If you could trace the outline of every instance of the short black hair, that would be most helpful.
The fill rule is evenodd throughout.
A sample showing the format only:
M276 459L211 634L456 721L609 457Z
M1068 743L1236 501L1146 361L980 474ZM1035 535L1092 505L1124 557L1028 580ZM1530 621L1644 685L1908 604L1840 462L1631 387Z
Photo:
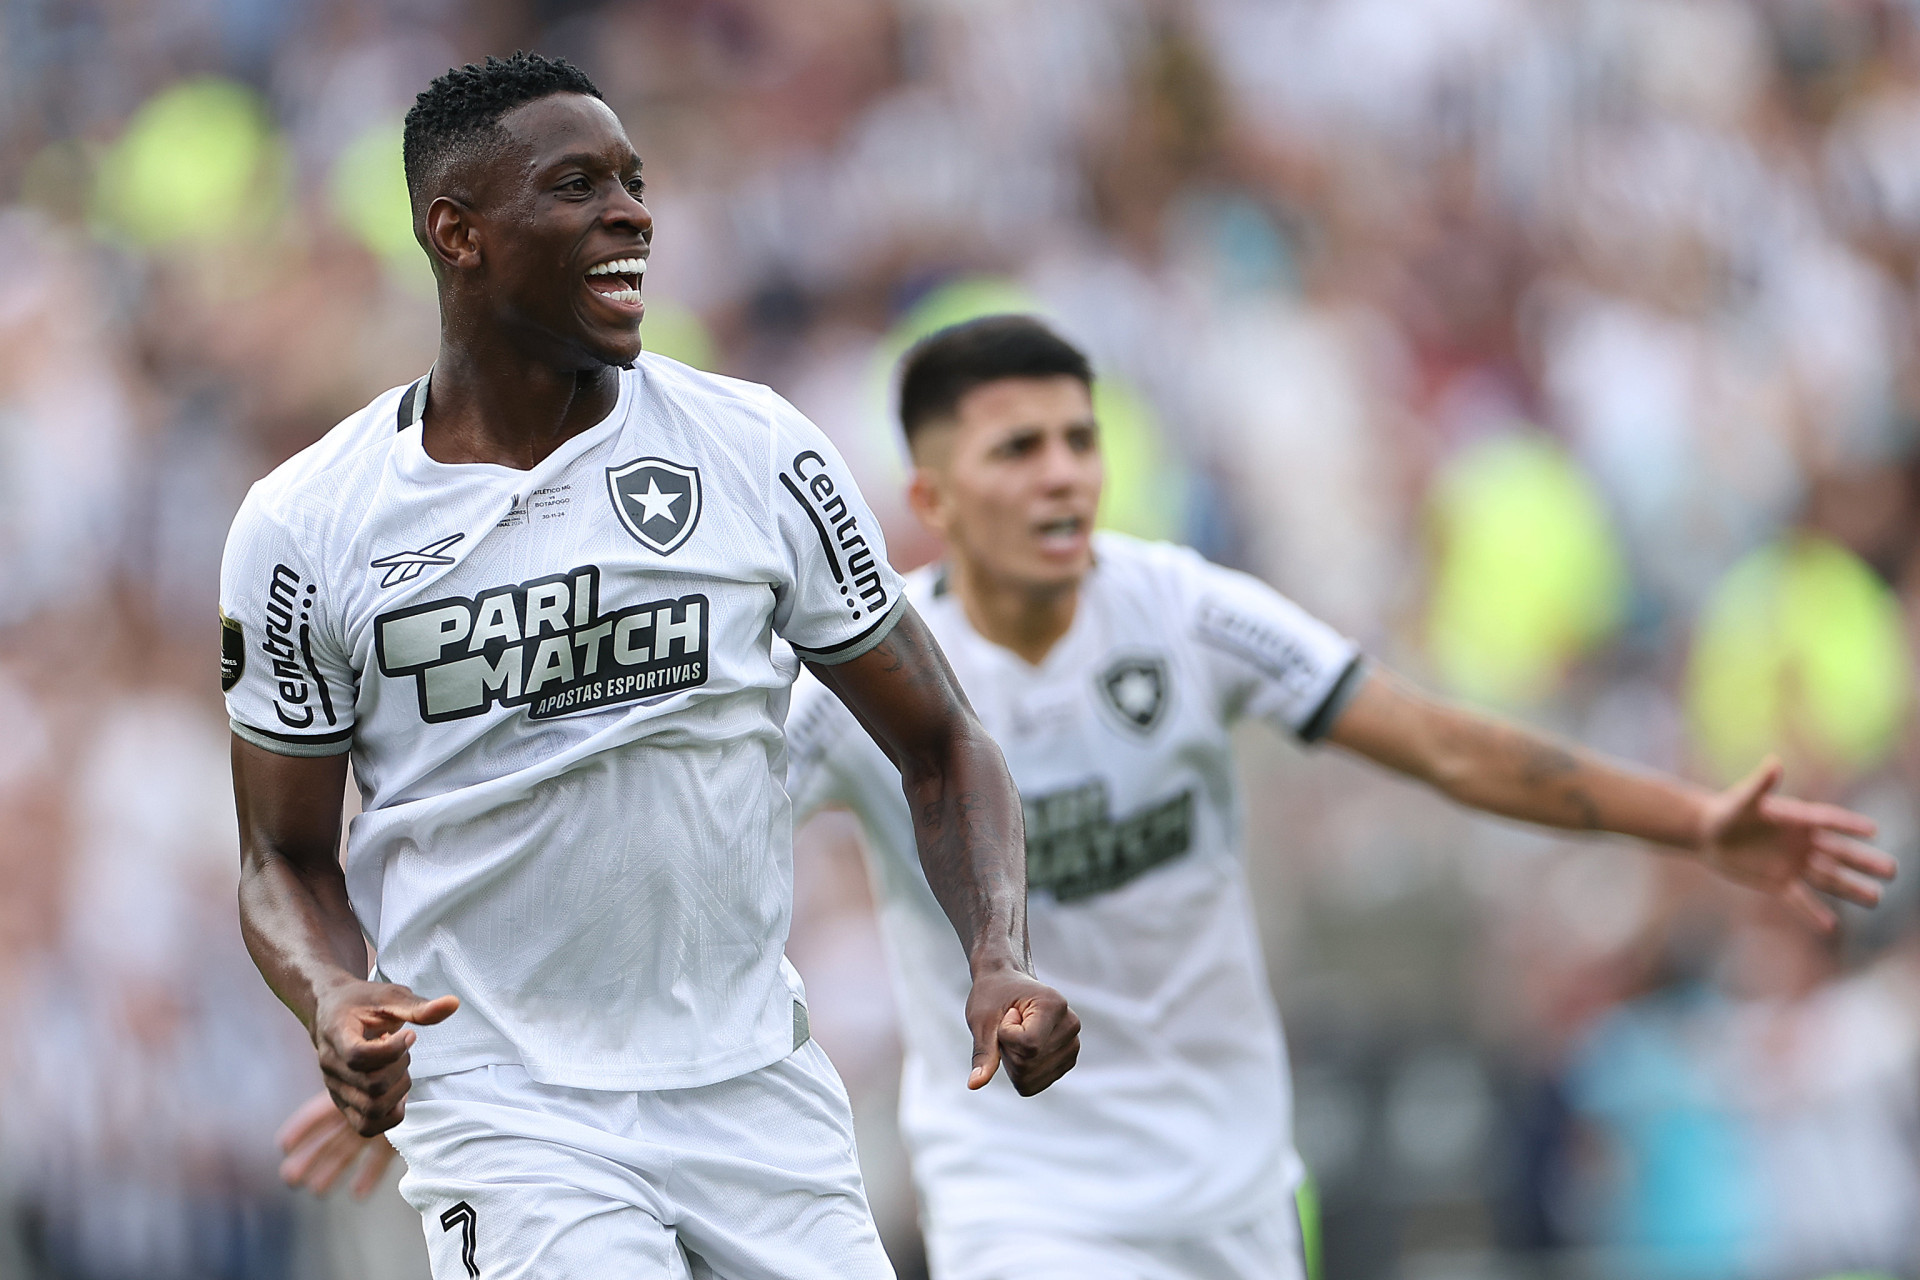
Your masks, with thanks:
M903 360L899 399L900 422L910 448L921 430L940 419L953 417L962 398L976 387L1002 378L1071 376L1091 388L1094 376L1086 355L1035 317L1021 314L1000 314L982 317L939 330L915 344Z
M417 208L451 161L468 154L497 131L500 118L519 106L557 93L577 93L604 100L596 85L584 72L563 59L549 59L533 52L518 51L504 60L488 56L484 64L470 64L451 69L431 82L406 114L403 133L403 161L407 185Z

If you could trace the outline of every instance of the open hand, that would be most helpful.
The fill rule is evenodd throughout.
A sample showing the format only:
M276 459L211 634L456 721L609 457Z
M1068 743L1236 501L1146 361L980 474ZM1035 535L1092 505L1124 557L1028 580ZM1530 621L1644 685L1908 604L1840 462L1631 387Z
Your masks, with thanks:
M363 1137L353 1129L328 1092L322 1089L292 1113L276 1135L276 1144L285 1156L278 1173L288 1186L307 1189L317 1196L325 1196L348 1170L359 1164L348 1188L356 1199L366 1199L379 1184L397 1152L384 1136Z
M967 1087L977 1090L988 1083L1004 1057L1010 1081L1022 1096L1030 1096L1050 1086L1072 1067L1078 1055L1080 1022L1059 993L1018 969L998 969L976 976L965 1012L974 1036L973 1064Z
M356 1134L369 1138L397 1125L404 1116L404 1101L411 1084L407 1069L416 1035L406 1024L431 1025L442 1021L459 1008L459 998L449 995L428 1001L397 984L353 981L332 986L319 998L311 1030L328 1093Z
M1722 792L1711 804L1702 827L1700 854L1705 862L1730 880L1780 897L1823 933L1837 924L1836 915L1814 890L1865 906L1877 905L1881 896L1881 882L1892 880L1898 865L1886 854L1862 842L1875 834L1876 824L1864 816L1834 805L1805 801L1773 794L1783 772L1779 759L1770 757L1746 779Z

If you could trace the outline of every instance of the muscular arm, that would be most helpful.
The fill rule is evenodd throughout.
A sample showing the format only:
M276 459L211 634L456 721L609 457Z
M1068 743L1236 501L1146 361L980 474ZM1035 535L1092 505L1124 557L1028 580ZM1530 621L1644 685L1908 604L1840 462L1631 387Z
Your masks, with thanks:
M341 981L364 977L367 949L349 904L345 880L337 858L348 756L296 757L270 753L235 736L232 740L232 764L241 847L240 920L248 950L274 993L310 1028L321 991Z
M839 696L900 771L925 875L965 947L974 983L967 1014L977 1039L971 1087L985 1085L1003 1054L1015 1086L1025 1095L1042 1090L1071 1066L1077 1051L1078 1021L1056 992L1033 980L1025 913L1025 839L1020 799L998 749L974 715L935 640L911 606L886 639L872 651L843 665L811 667L824 684Z
M409 1081L406 1070L414 1034L404 1024L438 1022L458 1008L453 996L424 1002L402 987L365 981L366 947L351 908L337 855L347 756L295 757L268 752L235 736L232 741L232 764L241 846L240 919L247 947L269 985L309 1029L332 1097L360 1133L377 1133L399 1122Z
M1870 906L1879 900L1878 880L1893 876L1892 859L1848 837L1872 835L1873 823L1844 809L1770 794L1781 773L1771 760L1740 784L1718 794L1671 776L1644 771L1521 727L1431 698L1377 666L1333 725L1327 740L1429 785L1463 805L1508 817L1565 829L1610 832L1695 854L1733 880L1780 894L1822 928L1832 926L1832 913L1811 894L1809 886Z

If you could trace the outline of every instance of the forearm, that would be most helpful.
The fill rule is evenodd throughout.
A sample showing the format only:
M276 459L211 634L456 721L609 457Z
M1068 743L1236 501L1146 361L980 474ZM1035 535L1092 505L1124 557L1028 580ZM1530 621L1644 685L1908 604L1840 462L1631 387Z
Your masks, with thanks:
M1460 712L1460 722L1443 730L1454 739L1441 757L1451 762L1430 779L1438 789L1463 805L1512 818L1564 829L1610 832L1673 848L1698 848L1712 794L1678 779L1652 774L1524 729Z
M1564 829L1613 832L1668 847L1692 849L1700 846L1712 794L1674 778L1648 773L1533 731L1429 697L1385 669L1375 668L1332 728L1328 739L1380 764L1427 783L1463 805L1512 818Z
M990 969L1010 967L1031 972L1025 913L1026 890L1024 825L1020 800L999 751L969 714L944 753L923 762L904 762L901 782L914 819L917 846L928 883L960 936L975 977Z
M1030 973L1025 912L1025 835L1020 798L998 748L978 722L938 646L918 614L909 608L893 631L872 651L843 665L812 666L819 679L840 698L899 770L927 880L958 933L976 977L991 969L1011 967Z
M345 882L337 866L304 871L284 856L251 853L244 861L239 894L240 919L245 943L261 973L275 994L311 1029L318 1000L332 985L366 979L366 946L348 900Z

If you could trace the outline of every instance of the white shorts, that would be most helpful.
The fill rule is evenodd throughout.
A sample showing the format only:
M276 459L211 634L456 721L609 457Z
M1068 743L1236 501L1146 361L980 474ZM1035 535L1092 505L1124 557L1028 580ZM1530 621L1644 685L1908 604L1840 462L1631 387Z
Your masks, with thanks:
M1307 1280L1296 1208L1289 1202L1242 1226L1192 1237L1130 1239L1078 1234L1025 1223L997 1229L978 1227L928 1234L927 1247L932 1280Z
M390 1134L408 1168L399 1190L423 1217L434 1280L572 1280L603 1276L625 1280L893 1280L861 1184L847 1095L825 1053L810 1040L786 1059L753 1073L706 1087L632 1093L562 1088L535 1083L519 1066L492 1066L415 1081L402 1124Z

